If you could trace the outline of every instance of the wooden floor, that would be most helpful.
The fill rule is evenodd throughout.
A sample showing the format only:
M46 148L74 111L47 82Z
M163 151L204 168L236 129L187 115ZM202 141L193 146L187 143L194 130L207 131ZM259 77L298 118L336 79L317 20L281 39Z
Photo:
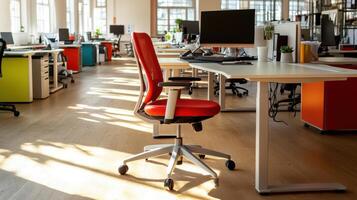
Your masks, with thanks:
M117 167L122 159L142 151L145 145L160 143L171 143L171 140L154 141L151 136L151 126L134 117L132 111L138 96L138 77L134 62L125 60L113 61L111 65L104 65L93 68L85 68L83 72L77 75L76 83L44 100L18 106L22 117L14 118L10 113L0 113L0 199L44 199L175 199L237 199L241 200L270 199L292 200L339 199L357 199L357 133L321 135L315 131L304 128L298 117L294 118L292 114L284 113L277 116L289 125L271 122L271 141L270 180L271 184L291 183L296 182L300 183L316 181L339 181L348 187L347 193L326 193L292 194L261 196L254 191L255 144L255 113L222 113L212 119L205 121L203 133L195 133L189 125L183 127L184 142L200 145L231 154L239 168L234 172L226 170L223 161L207 157L206 161L220 176L220 186L215 189L213 181L197 167L186 161L175 170L175 191L169 192L163 189L163 180L165 176L168 156L145 161L130 162L128 176L118 176ZM250 84L251 96L243 98L228 96L228 106L244 105L255 105L254 84ZM207 92L203 89L195 90L195 97L205 97ZM173 131L174 127L164 127L163 132Z

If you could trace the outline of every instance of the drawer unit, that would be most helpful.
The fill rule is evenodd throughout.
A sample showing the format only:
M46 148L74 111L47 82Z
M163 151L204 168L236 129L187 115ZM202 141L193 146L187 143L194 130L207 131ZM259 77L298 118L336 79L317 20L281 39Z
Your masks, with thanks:
M46 54L46 56L34 56L32 60L33 64L33 71L32 69L33 75L33 95L35 99L43 99L49 97L49 69L49 58Z

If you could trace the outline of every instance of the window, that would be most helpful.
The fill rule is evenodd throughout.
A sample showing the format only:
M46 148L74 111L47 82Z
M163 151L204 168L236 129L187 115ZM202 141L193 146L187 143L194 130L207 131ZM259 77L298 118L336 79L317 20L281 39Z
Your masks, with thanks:
M36 10L38 11L37 14L37 31L41 33L46 33L50 32L50 13L49 0L37 0L37 5Z
M21 0L11 0L10 4L11 20L11 28L12 32L20 32L21 30Z
M189 20L196 20L196 11L195 7L196 3L195 0L157 0L157 33L159 34L163 34L165 30L166 31L173 31L176 27L176 22L175 24L176 19Z
M245 9L249 8L249 0L222 0L221 4L221 8L224 10L231 9Z
M66 19L67 27L69 30L69 32L75 32L74 27L75 27L74 22L75 21L74 18L74 0L66 0Z
M308 14L309 12L309 2L305 0L290 0L289 3L289 17L291 21L295 21L295 16L301 14Z
M96 6L94 10L94 27L95 29L99 29L101 32L102 33L107 33L107 10L106 6L107 4L106 0L96 0Z
M265 21L280 20L281 18L281 0L222 0L221 4L221 8L224 9L255 9L256 11L256 24L258 25L262 25Z
M79 11L80 29L80 33L84 34L84 33L88 31L92 31L91 20L90 8L90 4L91 0L82 0L82 4L79 5Z

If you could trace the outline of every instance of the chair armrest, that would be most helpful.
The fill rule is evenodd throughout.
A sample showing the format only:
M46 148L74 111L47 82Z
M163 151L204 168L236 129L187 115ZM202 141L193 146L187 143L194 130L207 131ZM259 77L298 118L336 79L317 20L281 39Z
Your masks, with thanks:
M189 88L191 85L191 83L187 82L162 82L158 83L159 88L160 87L172 89L182 89Z
M171 81L184 82L182 81L188 82L197 81L201 81L201 78L195 77L170 77L169 80Z

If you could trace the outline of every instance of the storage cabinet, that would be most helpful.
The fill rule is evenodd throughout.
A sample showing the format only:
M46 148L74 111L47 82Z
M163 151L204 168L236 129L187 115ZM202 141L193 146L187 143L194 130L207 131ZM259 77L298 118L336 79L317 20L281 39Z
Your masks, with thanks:
M50 93L49 88L49 59L48 55L43 55L45 56L33 56L32 59L32 67L33 87L33 95L34 99L43 99L49 97Z

